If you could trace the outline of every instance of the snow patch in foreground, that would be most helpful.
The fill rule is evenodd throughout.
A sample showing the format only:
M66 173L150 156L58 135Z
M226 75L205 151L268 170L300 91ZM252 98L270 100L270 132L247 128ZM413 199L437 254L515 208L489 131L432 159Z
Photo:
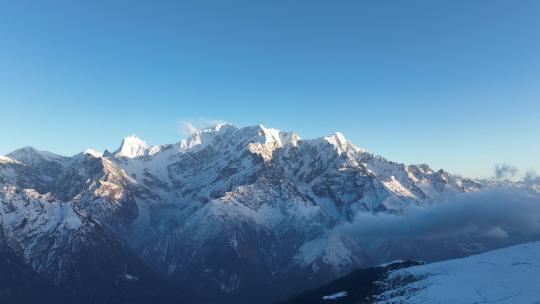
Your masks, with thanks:
M540 296L540 242L534 242L488 252L464 258L445 261L402 269L392 272L389 278L383 283L393 287L379 296L379 303L389 304L394 303L522 303L538 303Z
M331 295L323 296L322 299L325 300L334 300L338 298L345 297L347 296L347 292L346 291L342 291Z

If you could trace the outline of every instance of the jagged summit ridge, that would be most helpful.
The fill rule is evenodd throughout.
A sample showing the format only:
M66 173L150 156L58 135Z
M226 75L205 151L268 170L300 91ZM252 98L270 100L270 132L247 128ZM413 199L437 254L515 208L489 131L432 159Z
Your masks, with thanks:
M272 128L268 128L262 125L239 128L229 123L220 123L204 129L196 131L190 136L173 145L169 144L150 146L143 140L135 135L130 135L123 138L119 147L112 154L107 151L102 153L90 148L85 150L82 154L90 154L97 157L112 155L122 158L137 158L152 155L158 153L164 149L172 146L176 146L179 152L195 152L201 150L210 145L220 144L224 142L235 143L240 142L246 144L259 144L270 150L286 147L287 145L296 146L300 140L313 143L326 142L334 146L338 153L342 153L351 148L360 151L366 151L362 148L357 148L349 141L345 137L342 133L336 132L327 136L314 139L304 140L294 132L287 132ZM29 146L14 151L5 156L28 164L44 159L50 161L60 161L68 158L66 157L46 151L38 150Z
M303 140L297 133L284 131L259 125L239 128L229 123L220 123L208 128L196 131L189 137L181 140L178 144L174 145L149 146L142 140L135 136L129 136L124 139L120 147L113 154L118 157L135 158L159 153L164 147L175 146L179 152L196 152L204 149L209 146L220 147L222 148L228 144L242 144L249 148L251 147L254 153L265 154L269 154L273 150L290 146L295 146L301 141L316 143L317 142L325 142L331 144L340 153L344 152L348 149L360 151L365 151L364 149L355 147L352 143L345 138L342 133L337 132L325 137L309 140ZM265 150L264 153L260 150Z

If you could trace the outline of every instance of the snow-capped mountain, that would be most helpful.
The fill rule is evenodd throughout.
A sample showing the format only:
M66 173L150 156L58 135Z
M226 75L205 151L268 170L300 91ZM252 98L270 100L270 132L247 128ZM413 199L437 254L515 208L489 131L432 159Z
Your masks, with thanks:
M433 204L450 193L478 191L484 186L481 182L452 175L442 170L435 171L426 165L408 165L392 162L355 146L340 133L314 139L303 140L295 132L283 132L261 126L238 128L230 124L220 124L173 144L150 146L135 136L126 137L115 152L89 150L71 157L65 157L25 147L0 158L0 235L5 241L5 245L37 272L59 284L69 284L84 276L76 271L89 257L95 270L107 264L106 272L95 275L122 279L151 277L154 271L175 286L181 286L194 295L193 301L211 303L219 298L223 302L265 298L269 302L326 282L359 267L371 265L415 251L410 244L387 242L366 245L354 237L329 233L334 227L352 220L357 213L380 213L399 214L410 206Z
M429 304L460 303L464 304L483 303L537 303L540 296L540 291L538 287L540 280L538 273L540 266L540 242L533 242L487 252L462 258L427 264L398 261L367 269L357 270L322 287L312 290L291 298L282 304L327 303L346 304L366 303L383 304L401 303L405 304L424 303Z

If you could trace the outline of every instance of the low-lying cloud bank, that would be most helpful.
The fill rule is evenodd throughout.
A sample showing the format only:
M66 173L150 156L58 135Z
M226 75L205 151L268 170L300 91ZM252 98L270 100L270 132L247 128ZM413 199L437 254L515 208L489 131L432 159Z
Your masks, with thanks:
M540 236L540 194L521 188L501 188L478 192L452 195L441 201L428 206L417 206L406 209L403 213L398 215L386 214L373 214L359 213L352 222L337 227L334 232L358 238L400 240L442 240L467 235L491 238L530 238Z

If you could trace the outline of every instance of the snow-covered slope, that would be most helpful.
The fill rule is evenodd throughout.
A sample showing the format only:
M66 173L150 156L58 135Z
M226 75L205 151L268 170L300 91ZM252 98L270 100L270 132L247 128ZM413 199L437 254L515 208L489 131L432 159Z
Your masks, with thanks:
M362 303L385 304L437 304L512 303L528 304L538 303L540 296L540 274L540 242L532 242L487 252L463 258L447 260L429 264L418 262L395 261L370 268L357 270L328 284L293 297L282 304L353 304Z
M464 258L417 266L398 270L393 272L380 284L386 291L377 297L376 302L381 304L400 303L423 303L427 304L444 303L533 303L538 303L540 296L540 242L534 242L492 251Z
M230 124L220 124L173 144L150 146L135 136L126 137L114 153L89 150L71 157L65 157L29 148L18 150L0 159L0 177L1 197L0 222L10 243L17 244L16 251L28 261L32 260L34 269L47 275L65 263L72 263L73 256L63 254L72 250L71 236L76 235L90 244L97 245L98 230L109 238L128 243L129 251L154 270L178 285L185 286L195 294L205 296L195 302L244 301L265 295L268 302L305 288L315 286L359 267L373 264L411 250L409 244L383 242L366 246L355 237L330 233L336 226L352 220L359 213L383 213L400 214L409 207L434 204L446 195L480 190L485 185L475 180L454 176L442 170L435 171L426 165L407 165L389 161L354 145L341 133L305 140L293 132L284 132L262 126L238 128ZM43 254L45 240L53 240L58 249L39 259L32 258ZM86 231L89 222L100 229Z

